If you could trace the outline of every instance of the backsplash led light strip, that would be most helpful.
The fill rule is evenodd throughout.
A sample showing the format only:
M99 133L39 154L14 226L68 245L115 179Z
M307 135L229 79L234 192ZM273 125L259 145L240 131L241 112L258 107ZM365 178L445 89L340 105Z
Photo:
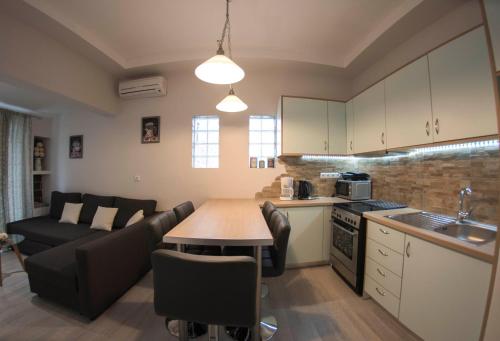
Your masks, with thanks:
M427 153L447 151L454 150L471 149L482 148L492 147L497 148L499 147L499 139L494 139L496 140L478 141L459 144L455 144L438 146L419 148L412 151L411 153Z
M395 159L425 154L437 153L439 152L456 151L468 149L487 148L499 148L500 144L498 139L494 139L495 140L478 141L456 144L445 145L428 147L416 148L405 154L395 155L376 156L372 157L360 156L331 155L304 155L300 158L304 160L311 160L309 161L318 160L360 160Z

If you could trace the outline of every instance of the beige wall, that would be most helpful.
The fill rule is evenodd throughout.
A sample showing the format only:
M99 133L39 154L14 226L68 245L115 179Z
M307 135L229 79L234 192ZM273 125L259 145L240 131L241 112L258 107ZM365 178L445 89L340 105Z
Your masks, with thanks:
M394 71L420 56L421 56L445 42L482 23L481 11L477 0L472 0L465 3L453 11L444 16L395 48L391 50L382 58L374 62L366 69L354 77L352 84L352 96L357 94Z
M196 114L216 114L215 105L228 91L228 87L210 85L196 79L191 68L167 73L168 91L167 97L122 101L120 113L115 117L92 115L64 115L59 117L57 130L59 139L57 189L158 199L160 208L166 209L184 200L193 200L197 205L211 197L253 197L261 188L283 172L284 168L268 169L248 169L248 114L270 114L276 112L279 95L284 94L328 98L338 97L345 98L349 91L347 83L324 73L302 67L276 64L272 67L258 67L244 66L247 71L247 77L235 86L236 93L249 105L249 111L242 113L220 113L220 169L191 169L191 117ZM140 122L141 116L161 115L161 143L145 145L140 144ZM74 134L84 134L84 159L71 161L68 156L68 137ZM133 181L133 175L140 175L143 180L137 184Z
M118 102L116 94L116 84L111 74L47 35L40 32L23 22L14 19L4 12L0 14L0 44L1 48L0 61L0 79L15 84L38 88L49 93L56 93L64 96L69 99L83 104L98 111L110 114L116 113ZM22 107L27 105L20 100L20 103L11 103Z

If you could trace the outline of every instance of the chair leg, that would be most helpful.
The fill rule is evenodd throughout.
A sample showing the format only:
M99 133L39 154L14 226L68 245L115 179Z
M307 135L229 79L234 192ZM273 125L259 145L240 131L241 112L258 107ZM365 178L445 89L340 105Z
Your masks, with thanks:
M261 288L261 297L262 299L266 298L269 294L269 288L267 284L263 282L262 281Z
M179 326L179 320L172 320L167 317L165 320L165 324L167 329L171 335L181 339L180 334L184 334L190 339L193 339L205 334L206 334L208 329L206 325L188 321L188 322L182 325L186 326L183 333L180 333Z
M242 327L226 327L226 333L232 340L239 341L250 341L251 339L251 330L250 328Z
M265 341L269 340L274 336L278 329L278 324L276 318L273 316L267 316L262 318L260 324L261 336L261 340ZM251 340L251 328L235 327L226 327L226 334L234 340L239 341L247 341Z
M208 340L211 341L219 341L219 326L215 325L209 325L208 328Z

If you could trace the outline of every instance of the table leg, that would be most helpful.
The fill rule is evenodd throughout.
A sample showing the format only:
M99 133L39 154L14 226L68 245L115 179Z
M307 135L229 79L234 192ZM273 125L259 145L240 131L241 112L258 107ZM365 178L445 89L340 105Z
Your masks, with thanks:
M22 257L16 244L12 243L9 243L12 248L14 251L24 271L25 271L25 266L24 261Z
M187 341L188 339L188 325L187 321L182 320L178 320L179 336L179 340L182 341ZM179 252L183 252L183 244L177 244L177 251Z
M261 287L262 265L262 246L255 246L255 256L257 268L257 281L256 286L257 290L256 295L256 323L254 327L253 334L253 341L261 341L260 329L261 311Z

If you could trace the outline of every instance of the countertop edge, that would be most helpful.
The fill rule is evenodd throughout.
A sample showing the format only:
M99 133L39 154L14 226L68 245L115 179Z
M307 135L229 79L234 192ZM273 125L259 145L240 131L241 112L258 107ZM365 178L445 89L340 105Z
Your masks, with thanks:
M387 226L396 230L424 240L438 245L450 250L456 251L465 255L470 256L493 265L494 260L495 240L479 247L471 246L452 237L437 235L437 232L429 231L389 219L383 215L392 214L387 211L381 215L382 211L377 211L377 213L371 212L367 212L362 215L366 218L371 221ZM487 250L483 248L487 248L492 250Z
M269 201L273 203L276 207L281 208L306 207L330 206L336 203L349 202L349 200L344 199L336 197L318 197L317 199L307 200L300 200L296 199L292 200L281 200L278 198L266 198L256 199L260 207L262 207L265 201Z

